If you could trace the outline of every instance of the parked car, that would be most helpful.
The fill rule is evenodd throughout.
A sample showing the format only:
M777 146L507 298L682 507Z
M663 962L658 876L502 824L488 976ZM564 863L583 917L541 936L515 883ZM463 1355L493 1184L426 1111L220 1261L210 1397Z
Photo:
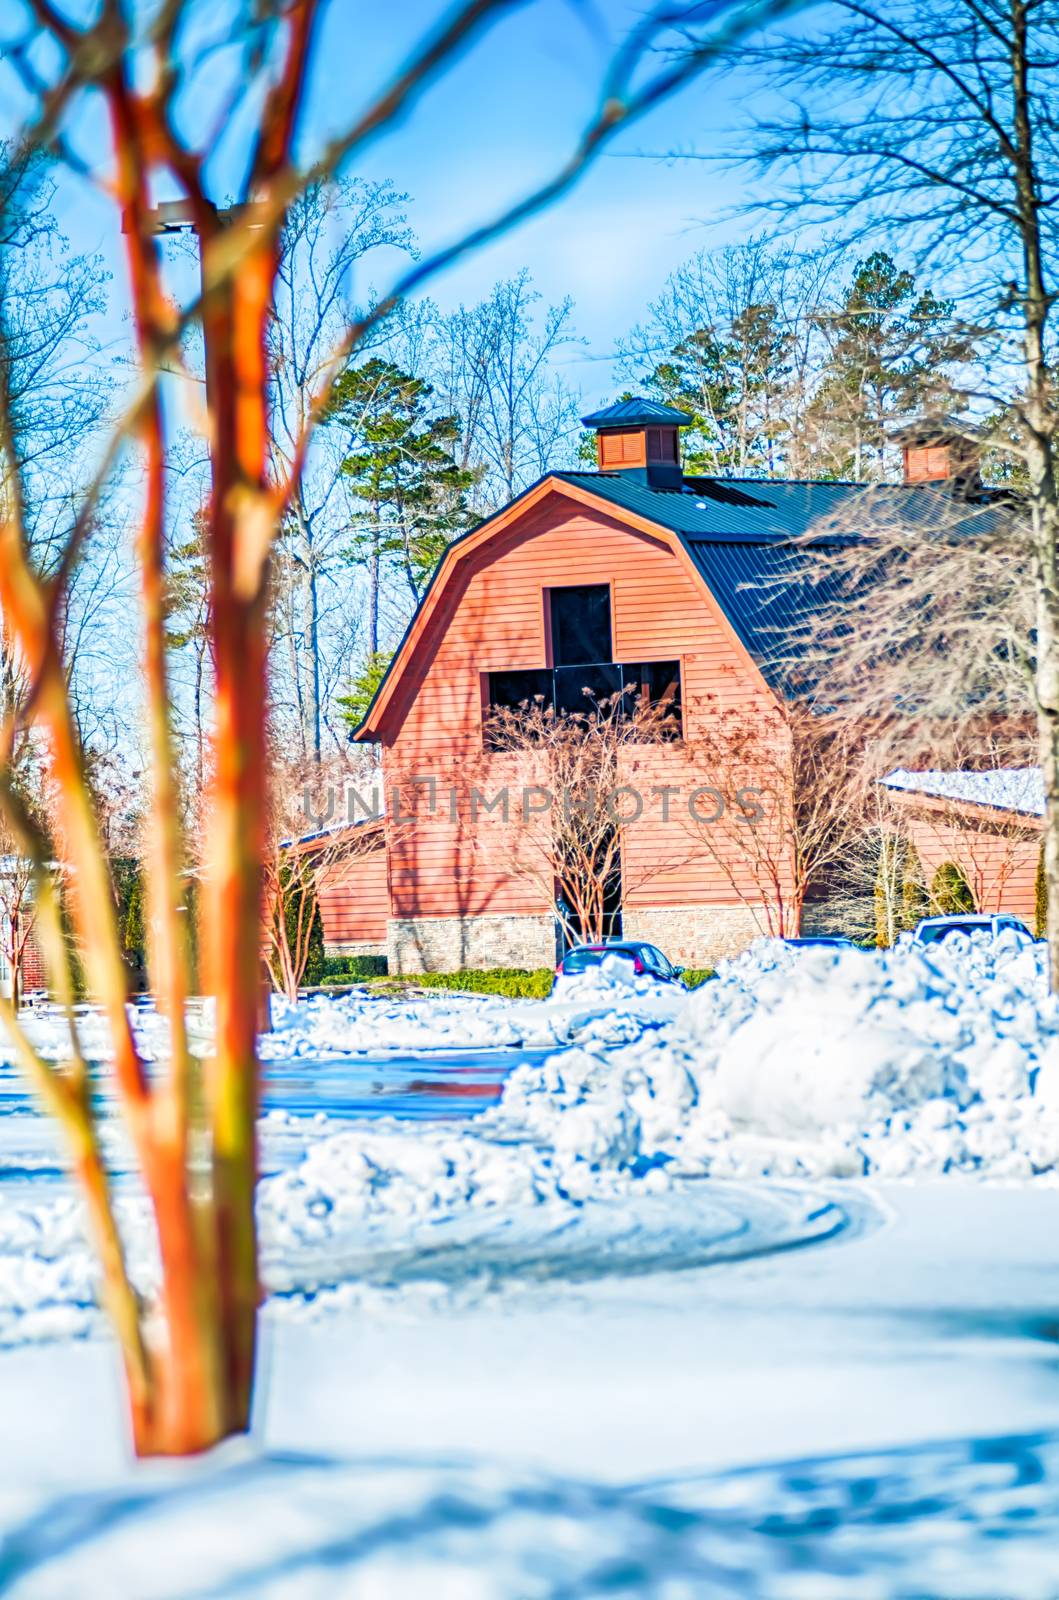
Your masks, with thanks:
M968 936L977 932L991 933L994 937L1005 931L1011 931L1032 942L1032 936L1022 921L1014 916L998 914L974 914L972 913L932 917L921 920L912 934L910 942L923 945L941 942L954 933L960 933Z
M594 966L600 965L607 956L617 956L631 962L635 973L664 982L679 983L685 968L671 964L666 956L654 946L643 942L614 940L596 944L583 944L572 947L563 957L556 969L557 976L581 973Z
M851 940L844 936L822 936L812 936L784 938L782 942L786 945L799 948L819 947L837 949L858 949L857 945Z

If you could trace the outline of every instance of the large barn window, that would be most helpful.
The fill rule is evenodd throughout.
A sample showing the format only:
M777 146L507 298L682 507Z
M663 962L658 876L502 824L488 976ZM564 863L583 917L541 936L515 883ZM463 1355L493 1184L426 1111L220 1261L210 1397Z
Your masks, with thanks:
M588 664L609 663L613 660L611 625L610 585L604 584L552 588L548 592L550 610L552 661L556 668Z
M502 710L532 709L536 702L562 713L585 713L601 701L611 705L620 698L622 709L631 715L638 702L661 709L664 718L658 732L662 738L680 739L682 735L682 686L679 660L635 663L586 663L578 666L491 672L487 674L485 719L487 747L491 742L488 730L489 714Z

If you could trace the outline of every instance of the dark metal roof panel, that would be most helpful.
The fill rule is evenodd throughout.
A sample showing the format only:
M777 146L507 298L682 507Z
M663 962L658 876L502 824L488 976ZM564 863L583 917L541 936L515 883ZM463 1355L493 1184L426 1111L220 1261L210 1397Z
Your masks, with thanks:
M627 400L620 401L582 418L583 425L590 428L657 424L682 426L689 426L694 420L692 416L662 403L643 397L633 397Z
M867 485L847 482L701 478L684 478L684 489L666 490L655 488L627 473L555 473L560 478L688 537L694 539L748 540L772 542L784 539L845 540L889 522L932 529L953 526L953 498L939 485ZM997 509L987 500L966 504L967 531L988 532Z
M812 618L818 617L849 592L840 580L828 571L836 546L688 541L687 547L700 574L771 687L787 695L811 687L801 662Z

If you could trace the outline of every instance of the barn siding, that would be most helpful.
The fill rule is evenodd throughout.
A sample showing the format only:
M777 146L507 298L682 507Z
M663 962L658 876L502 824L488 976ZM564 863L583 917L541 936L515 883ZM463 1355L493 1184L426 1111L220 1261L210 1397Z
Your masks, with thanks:
M928 888L939 866L952 861L962 869L975 897L976 909L984 913L1002 912L1022 918L1033 932L1036 912L1036 876L1040 845L1040 830L1032 823L1011 827L983 822L976 824L972 816L965 823L954 818L907 811L903 826L921 859Z
M472 784L492 791L510 775L510 759L487 754L482 747L482 673L546 666L545 590L560 585L610 583L615 657L620 662L681 658L686 731L693 742L697 717L775 703L711 599L666 541L632 529L614 518L578 507L558 492L457 563L447 597L433 617L397 689L387 720L383 758L389 808L396 794L414 825L389 823L390 918L537 916L550 912L550 895L511 867L517 832L496 816L448 815L445 796L453 784L466 796ZM730 906L757 894L751 875L734 863L736 886L679 814L666 823L648 814L625 833L626 902L637 909ZM689 789L710 778L691 769L679 745L652 749L636 783L680 783ZM433 775L437 784L437 809L428 816L428 792L410 782L413 775Z
M386 952L389 903L385 841L380 829L374 848L329 865L321 872L317 890L326 952L330 954L382 954Z

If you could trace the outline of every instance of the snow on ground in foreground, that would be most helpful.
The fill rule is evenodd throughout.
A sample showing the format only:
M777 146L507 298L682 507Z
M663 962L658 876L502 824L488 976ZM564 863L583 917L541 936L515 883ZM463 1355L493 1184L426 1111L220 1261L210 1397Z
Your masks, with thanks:
M305 1062L350 1052L554 1043L554 1054L511 1075L498 1106L471 1123L425 1126L386 1121L347 1126L339 1133L303 1119L267 1118L264 1126L300 1143L301 1160L261 1182L259 1203L266 1284L289 1300L308 1295L323 1308L343 1285L366 1281L383 1286L432 1275L455 1287L546 1269L576 1273L586 1258L681 1264L676 1239L694 1261L727 1236L730 1224L714 1185L700 1190L689 1179L900 1177L954 1173L1005 1179L1055 1178L1059 1155L1059 1004L1046 992L1043 949L1008 934L883 953L800 950L762 942L692 994L638 979L616 958L592 973L559 982L550 1001L517 1003L450 995L403 1004L364 996L315 999L283 1013L267 1054ZM92 1325L94 1271L72 1198L6 1206L0 1214L0 1343L77 1333ZM120 1202L134 1270L144 1284L153 1278L152 1244L143 1204L132 1194ZM787 1232L814 1237L819 1228L809 1205Z
M309 1455L268 1456L199 1470L193 1482L164 1470L130 1496L127 1489L60 1497L43 1511L35 1504L20 1527L16 1493L0 1501L10 1533L2 1571L11 1600L66 1600L72 1594L133 1594L140 1600L191 1600L248 1595L262 1600L555 1600L561 1596L629 1600L907 1600L1054 1600L1059 1509L1059 1437L1047 1435L895 1451L621 1488L506 1466L381 1460L350 1463Z

